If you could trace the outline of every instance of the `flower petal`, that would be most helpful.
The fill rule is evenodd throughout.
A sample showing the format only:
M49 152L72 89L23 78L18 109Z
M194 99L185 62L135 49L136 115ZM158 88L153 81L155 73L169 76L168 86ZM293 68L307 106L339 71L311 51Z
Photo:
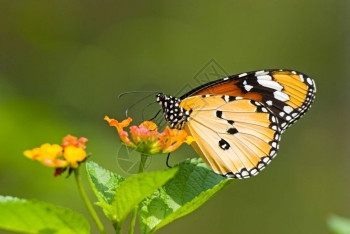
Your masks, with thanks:
M110 126L112 126L116 127L118 132L122 131L124 127L130 126L128 125L132 122L132 118L129 117L121 122L116 121L118 120L112 119L111 119L107 116L105 116L104 119L105 120L109 123Z
M65 148L70 145L71 145L85 149L86 147L85 145L88 140L88 139L84 137L80 137L79 139L76 137L71 135L67 135L67 136L63 138L62 145L63 148Z
M125 145L130 147L134 148L136 147L134 143L129 139L128 134L126 131L123 131L119 132L119 134L120 138Z
M81 162L85 160L87 154L86 153L82 148L70 145L65 148L63 156L70 165L71 167L75 168L77 167L79 162Z
M152 131L156 131L156 132L158 131L158 127L157 126L154 122L150 121L144 121L138 126L140 127L144 127L149 130Z

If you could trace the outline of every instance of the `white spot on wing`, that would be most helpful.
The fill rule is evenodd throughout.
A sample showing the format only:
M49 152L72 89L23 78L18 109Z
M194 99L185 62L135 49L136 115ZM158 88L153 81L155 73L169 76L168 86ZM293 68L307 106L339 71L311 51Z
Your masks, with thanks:
M290 106L284 106L283 109L287 114L291 113L293 110L294 109Z
M264 157L266 158L263 158L263 162L267 163L270 159L268 157Z
M272 105L272 101L271 100L267 100L269 101L266 101L266 104L270 106Z
M311 81L313 81L313 85L316 93L316 85L314 80Z
M308 77L307 79L307 83L310 85L314 84L313 83L311 79L311 78Z
M272 122L276 122L276 118L273 116L271 117L272 121Z
M247 73L241 73L243 74L239 74L238 77L243 77L247 75Z
M259 80L272 80L272 77L269 75L261 75L256 78Z
M279 100L284 102L289 100L289 96L286 94L280 91L276 91L272 94L274 94L274 98L275 98Z
M254 86L249 85L245 85L244 87L246 91L250 91L253 87Z
M263 75L268 74L268 71L260 70L261 71L256 71L255 74L258 75Z
M265 80L261 80L258 78L257 82L261 85L265 87L280 91L284 88L278 83L274 81Z

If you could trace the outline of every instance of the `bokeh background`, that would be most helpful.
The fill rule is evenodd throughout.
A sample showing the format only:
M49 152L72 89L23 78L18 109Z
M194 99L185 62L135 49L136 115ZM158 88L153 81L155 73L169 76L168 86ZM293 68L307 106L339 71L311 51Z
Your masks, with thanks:
M115 131L103 121L104 114L121 119L127 106L142 98L144 94L130 94L118 100L117 96L120 92L135 90L162 91L169 94L177 94L185 89L199 84L195 77L213 59L229 74L267 68L288 68L302 71L315 79L318 88L316 100L310 112L284 134L279 155L269 167L258 176L248 180L238 181L226 188L197 211L160 230L160 233L329 233L326 223L331 213L350 217L349 129L350 47L350 2L346 0L324 1L315 0L293 1L282 0L190 1L95 1L61 0L11 1L1 0L0 8L0 194L40 200L71 208L88 216L85 208L79 198L73 178L53 178L53 171L25 158L21 152L46 142L57 143L68 133L89 138L88 151L92 153L91 159L111 170L126 175L125 170L118 163L119 142ZM196 155L188 146L176 153L170 159L175 163ZM165 156L153 157L149 170L165 168ZM137 120L142 108L142 104L130 110ZM92 223L92 233L97 232Z

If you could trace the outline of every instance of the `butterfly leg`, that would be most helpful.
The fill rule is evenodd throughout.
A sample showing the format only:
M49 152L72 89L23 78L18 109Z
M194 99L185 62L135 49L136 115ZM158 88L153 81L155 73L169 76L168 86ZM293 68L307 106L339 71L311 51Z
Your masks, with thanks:
M169 161L170 155L172 153L168 153L166 161L166 164L168 168L172 168L173 167L169 165Z

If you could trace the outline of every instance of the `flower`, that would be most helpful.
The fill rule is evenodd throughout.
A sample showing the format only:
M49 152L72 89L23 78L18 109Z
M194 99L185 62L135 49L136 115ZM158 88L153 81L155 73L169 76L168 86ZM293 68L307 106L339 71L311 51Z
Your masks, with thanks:
M68 135L67 136L63 138L62 144L63 150L64 148L63 156L68 163L69 163L70 167L74 168L78 167L78 163L82 162L86 159L87 155L85 151L86 145L85 147L85 143L89 140L86 138L82 137L78 138L74 136Z
M76 168L78 167L78 163L84 161L87 155L85 151L81 148L70 145L71 146L67 146L64 151L63 156L72 168Z
M63 148L59 145L55 144L50 144L46 143L37 148L35 148L31 150L25 150L24 153L25 156L33 160L37 160L47 167L66 167L69 163L63 159L62 156L63 151L62 153Z
M163 153L169 153L174 151L178 148L184 143L191 144L194 140L192 137L187 135L186 131L182 130L175 129L171 129L167 126L163 132L158 132L158 127L154 122L150 121L146 121L142 122L139 126L129 126L129 133L123 129L128 126L132 122L132 118L128 117L128 118L120 122L114 119L111 119L107 116L105 116L105 120L110 124L108 125L115 127L123 144L140 152L149 155Z
M71 145L74 146L84 149L86 148L85 144L88 140L88 139L84 137L80 137L79 140L77 137L69 135L67 135L67 136L63 138L62 145L63 148L67 148L66 147Z
M86 159L87 155L85 149L86 148L85 144L87 141L87 139L83 137L79 138L69 135L68 135L62 139L62 145L46 143L37 148L30 150L25 150L24 155L32 160L36 160L48 167L52 167L56 169L55 176L59 175L68 168L73 169L78 167L80 163Z

